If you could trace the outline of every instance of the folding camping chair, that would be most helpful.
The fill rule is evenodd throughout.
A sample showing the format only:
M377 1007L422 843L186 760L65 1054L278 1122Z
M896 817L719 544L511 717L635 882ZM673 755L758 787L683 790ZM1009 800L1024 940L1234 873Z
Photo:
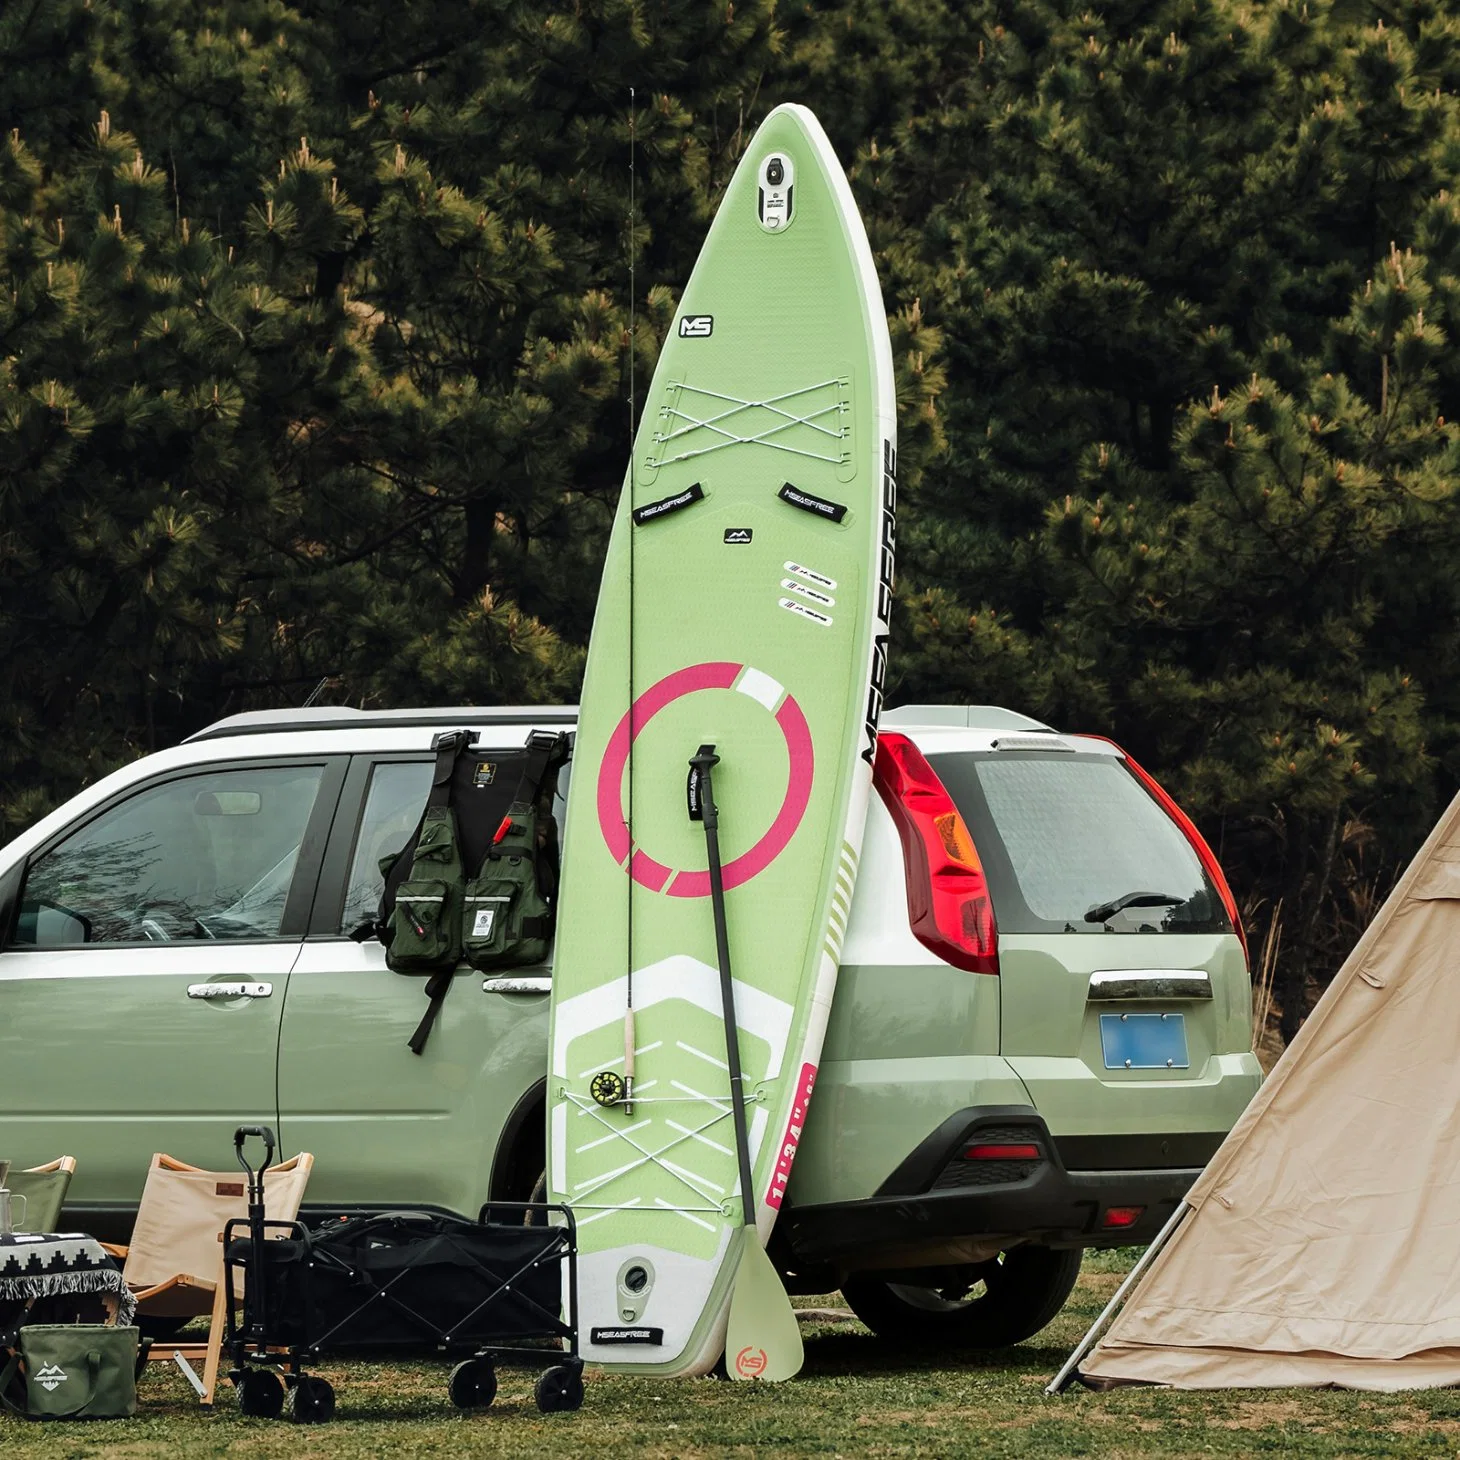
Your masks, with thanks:
M60 1225L60 1216L66 1194L77 1164L75 1158L68 1155L38 1167L16 1170L6 1161L0 1159L0 1186L23 1198L25 1204L17 1210L23 1214L16 1222L17 1228L29 1233L55 1233ZM15 1328L34 1300L0 1301L0 1334Z
M176 1356L204 1363L200 1403L212 1405L225 1325L227 1290L223 1280L223 1229L230 1219L243 1219L247 1211L246 1186L239 1172L209 1172L158 1152L151 1162L131 1242L128 1247L110 1249L124 1260L123 1274L137 1301L139 1318L188 1319L209 1315L210 1327L206 1345L156 1344L153 1357L159 1362ZM293 1222L298 1216L313 1163L313 1155L301 1153L268 1169L267 1214L271 1220Z
M61 1213L69 1186L77 1164L75 1158L67 1155L41 1166L11 1171L6 1181L0 1183L25 1199L24 1214L24 1230L31 1232L47 1233L59 1230Z

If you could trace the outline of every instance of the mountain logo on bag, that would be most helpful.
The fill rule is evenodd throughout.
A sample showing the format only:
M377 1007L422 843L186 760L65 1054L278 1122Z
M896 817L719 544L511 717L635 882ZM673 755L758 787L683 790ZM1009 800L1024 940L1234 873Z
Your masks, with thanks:
M38 1370L33 1380L49 1393L55 1391L61 1383L66 1382L69 1377L64 1370L55 1364L48 1364Z

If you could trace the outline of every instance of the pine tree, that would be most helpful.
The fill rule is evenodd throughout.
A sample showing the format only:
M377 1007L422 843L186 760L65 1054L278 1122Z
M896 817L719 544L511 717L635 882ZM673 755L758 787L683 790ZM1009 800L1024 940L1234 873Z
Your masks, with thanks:
M913 22L914 66L882 65L883 95L837 92L848 116L884 129L878 202L902 224L892 256L944 340L946 456L929 467L904 516L904 584L893 665L904 697L996 700L1117 736L1164 777L1211 831L1261 929L1282 909L1284 1030L1291 1035L1306 1009L1306 978L1330 971L1366 917L1359 901L1406 859L1434 812L1436 750L1455 779L1453 576L1443 551L1454 530L1454 225L1454 20L1425 3L1378 21L1322 5L1241 7L1226 0L1077 7L1060 0L993 0L940 12L941 47ZM842 30L897 52L906 17L855 2L792 29L797 59L817 79L836 65Z
M1460 390L1460 211L1450 191L1460 153L1460 23L1436 0L1377 9L1345 0L1102 0L933 0L644 5L637 0L35 0L1 10L0 262L0 630L7 644L0 814L12 828L106 767L236 707L296 702L324 676L353 704L572 696L629 435L628 362L646 382L715 203L756 124L779 99L812 104L847 162L883 280L897 362L902 502L893 677L901 697L997 700L1119 738L1172 785L1216 840L1259 932L1281 916L1286 1031L1460 775L1460 520L1452 496ZM629 154L634 154L640 208L629 226Z
M268 533L279 506L267 447L257 425L284 357L322 346L313 320L287 319L260 277L207 232L176 216L166 177L104 110L66 166L48 172L14 132L0 154L0 234L9 289L0 292L0 407L6 449L0 527L8 561L0 582L0 628L5 640L6 820L13 825L77 779L175 737L177 705L192 690L198 670L236 657L249 637L256 581L270 574Z
M768 0L709 14L687 3L658 8L651 27L638 6L437 0L412 6L233 0L117 0L99 15L58 0L0 38L18 56L75 43L80 58L46 54L47 75L85 76L103 117L78 140L72 101L12 74L0 78L0 115L36 110L37 147L13 137L0 222L10 302L0 320L8 543L18 569L0 594L14 645L8 705L20 748L0 778L15 826L85 777L232 708L298 699L323 675L355 703L568 698L575 690L601 555L628 445L626 368L631 341L646 381L678 287L744 136L743 105L776 42ZM679 228L627 227L630 143L643 190ZM630 333L629 256L638 257L637 329Z

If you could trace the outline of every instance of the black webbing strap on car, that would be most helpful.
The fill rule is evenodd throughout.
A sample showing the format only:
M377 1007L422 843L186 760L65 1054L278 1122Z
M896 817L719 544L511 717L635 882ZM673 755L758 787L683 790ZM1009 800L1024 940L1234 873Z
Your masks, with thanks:
M533 730L529 735L526 744L526 756L509 812L531 809L536 801L548 766L561 751L566 739L565 735Z
M454 978L455 969L438 971L428 978L424 991L429 1002L427 1008L415 1030L408 1041L408 1046L412 1053L418 1055L422 1054L447 992Z
M450 804L452 776L457 758L461 752L469 747L476 738L475 732L464 730L456 730L439 734L433 740L431 748L437 752L431 787L427 802L427 809L443 807Z
M509 819L520 812L525 814L534 808L549 767L566 757L567 738L565 734L534 731L529 734L526 744L527 753L508 813ZM551 935L551 918L526 917L521 920L522 935L527 938L545 938ZM488 850L487 858L503 855L494 843ZM535 863L539 849L534 847L530 849Z
M458 757L469 749L476 737L473 732L463 729L439 734L431 744L437 755L426 809L450 807L455 767ZM451 986L456 971L454 967L439 970L429 976L424 991L429 1004L407 1045L413 1054L421 1055L438 1015L446 993Z

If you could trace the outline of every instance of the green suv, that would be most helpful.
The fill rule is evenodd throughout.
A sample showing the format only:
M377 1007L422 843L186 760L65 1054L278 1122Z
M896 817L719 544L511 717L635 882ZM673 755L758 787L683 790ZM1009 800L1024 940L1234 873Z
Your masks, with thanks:
M1187 821L1112 744L1054 732L1008 710L936 707L887 713L860 873L816 1098L774 1247L789 1283L805 1292L839 1287L873 1328L974 1345L1015 1341L1040 1328L1065 1300L1084 1246L1148 1240L1257 1088L1245 955L1221 872ZM369 712L329 709L237 715L98 781L0 851L0 1156L28 1166L66 1152L79 1158L67 1223L113 1238L126 1236L152 1151L210 1167L229 1164L231 1131L242 1122L275 1124L285 1150L315 1153L307 1215L408 1205L472 1213L487 1199L528 1198L542 1175L549 966L485 976L462 967L422 1056L406 1047L424 1009L423 980L389 972L379 943L350 938L377 906L380 858L404 844L424 805L439 730L473 727L483 750L521 746L530 731L572 729L574 708Z

